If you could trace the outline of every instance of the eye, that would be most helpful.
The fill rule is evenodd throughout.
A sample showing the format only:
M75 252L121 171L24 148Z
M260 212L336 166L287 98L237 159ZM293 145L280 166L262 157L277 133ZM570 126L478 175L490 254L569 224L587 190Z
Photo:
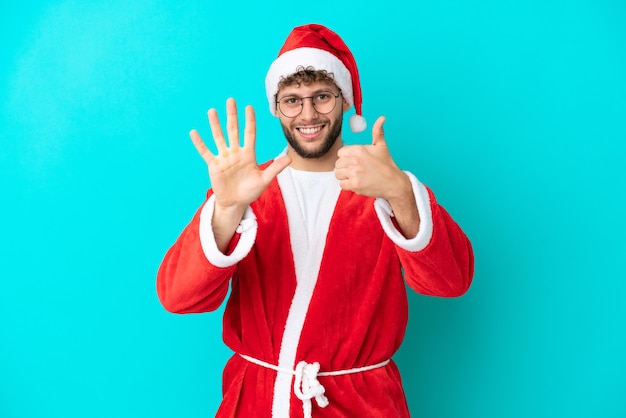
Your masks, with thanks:
M291 106L299 104L300 100L299 98L295 97L287 97L282 99L282 104L283 102L286 106L287 105Z
M331 96L330 93L322 92L324 93L319 93L316 98L319 101L325 101L329 100Z

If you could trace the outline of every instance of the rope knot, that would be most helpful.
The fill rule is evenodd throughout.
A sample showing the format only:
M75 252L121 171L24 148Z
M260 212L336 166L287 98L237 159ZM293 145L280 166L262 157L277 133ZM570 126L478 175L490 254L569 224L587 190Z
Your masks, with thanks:
M294 392L298 399L302 400L305 417L311 417L311 399L315 398L317 405L322 408L326 407L329 403L328 399L324 396L325 388L317 379L320 368L319 362L317 362L310 364L302 361L297 364L295 372L294 388Z
M316 378L319 376L341 376L351 374L364 372L383 367L390 363L390 359L371 365L356 368L341 370L320 372L320 366L318 362L310 364L302 361L297 364L295 371L290 369L282 368L246 355L240 354L241 357L254 364L274 370L279 373L283 373L295 376L294 383L294 393L298 399L302 400L303 406L304 418L311 418L312 408L312 404L311 399L315 398L317 403L320 408L324 408L330 404L325 395L325 389Z

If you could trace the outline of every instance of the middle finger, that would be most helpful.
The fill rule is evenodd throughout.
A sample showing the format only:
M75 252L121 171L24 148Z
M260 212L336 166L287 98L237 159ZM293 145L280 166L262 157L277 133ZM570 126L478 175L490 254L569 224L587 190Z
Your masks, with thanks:
M226 103L227 115L227 132L229 144L230 148L239 148L240 144L239 140L239 136L238 119L236 103L233 98L229 98Z

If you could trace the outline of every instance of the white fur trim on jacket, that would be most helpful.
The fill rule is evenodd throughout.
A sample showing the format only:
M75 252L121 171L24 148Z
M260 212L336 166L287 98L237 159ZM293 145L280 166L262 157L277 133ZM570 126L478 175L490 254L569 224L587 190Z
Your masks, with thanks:
M391 206L386 200L379 198L374 202L375 209L383 229L389 238L397 245L405 250L415 252L423 250L431 240L433 229L432 213L430 203L430 197L426 188L414 175L409 172L405 172L408 176L411 182L420 218L420 226L416 237L409 239L405 238L397 229L392 221L393 213Z
M246 210L242 220L236 231L241 234L239 241L230 255L225 255L218 249L212 227L212 218L214 211L215 199L215 195L211 195L201 210L200 218L199 233L202 248L205 255L209 262L217 267L223 268L233 266L246 257L255 241L258 227L256 218L250 206Z
M296 367L296 356L301 334L318 278L328 231L333 211L341 190L336 181L333 198L321 202L320 211L324 220L324 227L320 226L319 234L315 234L309 240L292 177L288 168L277 175L277 179L283 195L289 226L289 232L297 283L296 289L290 306L281 343L278 361L278 367L292 370ZM278 373L274 385L274 395L272 407L272 417L290 417L290 401L293 375Z

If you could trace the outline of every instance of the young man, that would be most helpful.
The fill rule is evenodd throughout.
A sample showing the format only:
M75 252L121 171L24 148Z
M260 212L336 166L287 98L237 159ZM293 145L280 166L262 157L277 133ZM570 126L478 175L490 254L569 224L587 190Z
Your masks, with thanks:
M409 311L404 281L418 293L448 297L461 296L469 287L473 272L473 253L467 237L421 182L396 166L386 145L382 117L373 125L371 146L343 146L341 136L343 113L355 106L350 123L354 132L366 129L361 113L361 92L356 64L348 48L336 34L319 24L294 28L266 76L266 88L271 112L279 118L287 141L287 149L275 160L258 167L255 154L255 118L252 108L246 107L246 122L241 145L235 100L227 100L226 136L214 108L207 113L218 155L211 153L195 130L189 135L208 167L212 186L208 198L165 257L157 276L158 295L166 310L180 313L205 312L217 309L232 288L224 313L224 341L235 353L226 366L223 377L223 399L217 417L409 417L398 368L391 359L403 340Z

